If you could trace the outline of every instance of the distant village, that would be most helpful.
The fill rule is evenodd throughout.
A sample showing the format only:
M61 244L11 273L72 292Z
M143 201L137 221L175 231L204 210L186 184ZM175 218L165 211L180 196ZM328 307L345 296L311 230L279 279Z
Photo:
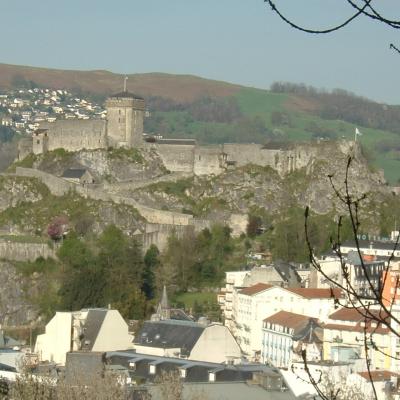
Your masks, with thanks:
M39 128L40 123L47 122L54 122L59 119L79 119L86 120L90 118L105 118L106 114L105 110L100 106L85 99L76 97L66 90L56 90L44 88L35 88L33 89L23 89L0 92L0 117L1 125L13 128L17 133L29 135Z

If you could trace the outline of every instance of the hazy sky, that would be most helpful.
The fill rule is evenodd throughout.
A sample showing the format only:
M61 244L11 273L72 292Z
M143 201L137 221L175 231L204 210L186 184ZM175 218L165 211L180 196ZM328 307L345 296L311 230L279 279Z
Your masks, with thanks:
M400 47L400 32L363 18L336 33L316 36L298 32L284 24L262 0L22 0L0 0L0 62L5 63L69 69L104 69L119 73L162 72L190 74L267 89L273 81L285 81L303 83L325 89L342 88L382 102L400 104L400 55L388 49L391 42ZM355 11L343 0L274 0L284 11L296 21L315 28L326 27L341 22ZM390 17L400 19L400 0L374 0L380 10Z

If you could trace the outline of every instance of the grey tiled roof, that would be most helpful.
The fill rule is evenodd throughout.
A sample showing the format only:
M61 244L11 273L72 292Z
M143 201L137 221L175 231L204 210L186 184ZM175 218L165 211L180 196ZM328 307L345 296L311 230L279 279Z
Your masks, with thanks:
M102 325L107 313L107 309L89 309L88 313L84 327L82 342L82 349L87 350L91 350L96 340Z
M396 250L400 250L400 244L396 247L396 243L395 242L387 241L362 240L359 240L359 243L360 249L368 249L371 247L373 248L371 249L389 250L393 250L396 248ZM350 241L349 239L349 241L345 241L342 245L342 247L352 247L356 248L356 245L354 240Z
M194 322L173 320L167 320L163 321L146 321L141 329L138 333L135 339L135 344L144 346L166 348L180 348L182 354L190 354L191 351L204 330L204 326Z
M186 373L185 382L207 382L209 379L209 372L216 372L216 381L244 381L252 378L254 372L272 372L271 367L261 364L250 364L230 365L192 360L178 358L164 357L135 353L131 351L120 351L118 352L107 352L105 357L107 364L114 365L119 365L129 369L131 363L135 363L135 369L130 371L134 375L146 379L153 380L157 377L149 373L149 365L156 365L158 373L163 370L180 369L185 369Z
M111 95L110 98L131 98L140 100L144 100L144 98L142 97L127 91L122 91Z
M194 139L157 139L156 142L160 144L165 144L184 145L194 145L196 144L196 140Z
M85 169L68 169L64 171L62 177L65 178L75 178L79 179L80 178L84 175L87 170Z

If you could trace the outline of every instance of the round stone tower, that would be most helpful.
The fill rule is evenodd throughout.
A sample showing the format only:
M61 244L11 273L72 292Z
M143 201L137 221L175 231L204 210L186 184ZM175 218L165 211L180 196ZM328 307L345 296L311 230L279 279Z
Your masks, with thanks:
M106 100L107 118L107 135L109 147L125 147L129 148L136 147L141 147L143 144L143 121L145 109L145 103L144 99L126 91L124 91L111 96Z

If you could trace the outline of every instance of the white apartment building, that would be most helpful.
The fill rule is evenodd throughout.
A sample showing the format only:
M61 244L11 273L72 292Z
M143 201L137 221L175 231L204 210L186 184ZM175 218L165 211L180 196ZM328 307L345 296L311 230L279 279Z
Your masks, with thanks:
M221 308L221 310L224 316L225 324L231 330L235 327L232 323L232 310L233 294L234 288L241 287L243 286L243 282L249 271L231 271L226 273L226 283L225 287L221 289L221 292L218 296L218 302Z
M265 319L263 323L263 337L262 344L261 361L280 368L289 368L293 361L302 361L301 351L306 349L308 361L320 361L322 354L323 332L316 319L305 316L284 311L279 312Z
M396 240L399 233L398 231L392 231L390 240L385 241L379 240L369 240L365 237L360 239L358 243L359 243L360 250L363 254L384 257L390 257L393 252L395 257L400 257L400 246L396 246ZM341 247L341 251L343 254L347 254L352 251L357 251L357 247L355 241L348 241L343 243Z
M258 283L263 283L275 286L288 287L301 287L301 278L296 268L290 264L282 262L278 262L266 265L256 266L249 270L241 271L236 271L226 272L226 284L225 286L218 295L218 302L224 315L225 325L232 330L235 328L232 320L233 298L233 293L236 289L250 287Z
M335 298L339 298L342 295L339 289L288 288L285 288L259 283L250 287L240 290L236 289L233 293L232 312L231 318L233 327L232 331L246 356L252 360L260 358L262 343L262 328L264 319L282 310L315 318L323 322L335 309Z

